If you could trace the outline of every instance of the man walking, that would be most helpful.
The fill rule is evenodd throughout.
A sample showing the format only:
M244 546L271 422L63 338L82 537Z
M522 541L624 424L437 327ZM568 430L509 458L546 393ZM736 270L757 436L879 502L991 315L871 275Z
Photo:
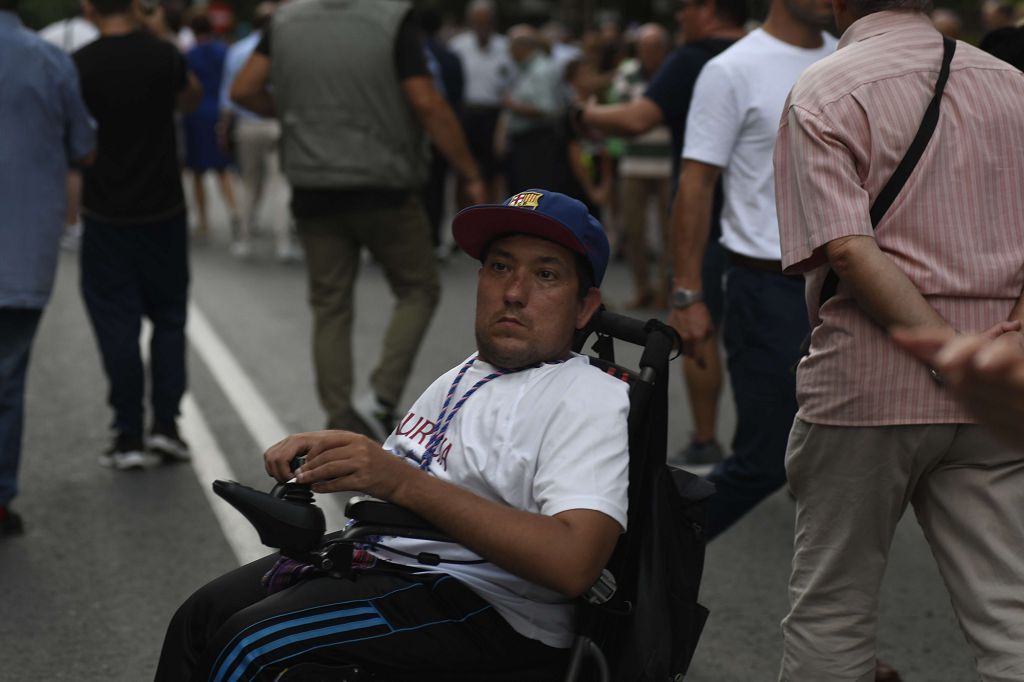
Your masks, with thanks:
M676 188L687 117L695 83L704 65L745 35L744 26L748 16L745 0L703 0L683 3L675 15L684 38L684 44L671 52L655 74L643 95L625 104L590 105L580 113L583 127L604 133L634 136L645 133L664 123L671 130L672 186ZM722 449L716 438L717 412L722 384L722 370L718 347L718 330L721 322L723 303L722 282L725 257L720 243L721 181L716 186L708 236L701 272L703 296L714 326L714 333L703 344L703 362L699 364L685 356L682 365L695 429L690 443L677 454L676 461L693 465L716 463L722 459Z
M672 213L674 266L671 322L683 338L684 352L700 363L705 361L706 342L714 330L702 287L702 266L718 178L723 179L724 203L721 218L722 242L727 258L724 317L724 341L738 417L732 456L719 463L709 476L719 490L709 503L706 531L709 538L716 536L785 482L783 462L788 432L797 408L792 370L807 328L802 281L782 274L773 182L772 153L779 120L788 91L804 69L833 51L836 40L821 30L832 21L828 0L774 0L764 24L705 65L696 83L687 122L681 177Z
M448 46L461 59L464 76L464 105L461 112L461 120L470 148L487 184L487 201L497 201L500 197L499 187L501 161L495 152L495 137L504 98L515 76L515 66L509 51L508 38L496 32L497 16L497 3L492 0L473 0L467 5L465 16L469 30L452 38Z
M230 102L230 88L238 74L257 46L276 8L276 3L265 0L255 7L252 22L252 33L230 46L226 55L220 93L220 135L226 146L230 135L243 186L238 234L234 235L230 253L243 260L251 254L251 238L255 230L256 218L262 202L273 213L270 222L275 239L275 253L278 262L289 262L300 258L297 248L293 243L290 221L285 203L272 201L271 197L276 189L286 185L280 170L278 147L280 136L280 123L272 117L261 117Z
M982 681L1024 680L1024 462L1023 454L996 440L918 361L895 346L889 334L899 329L943 340L962 334L984 334L1020 348L1020 322L1024 317L1024 197L1024 73L968 45L944 41L926 15L930 2L834 0L837 25L843 32L837 53L806 71L793 89L778 138L776 172L783 263L789 273L807 273L807 303L813 328L809 354L801 360L797 375L798 414L789 441L785 467L797 502L796 539L781 679L824 681L869 679L874 664L878 595L896 525L910 503L939 567ZM946 75L932 134L910 174L896 171L920 128L928 132L926 109ZM906 179L899 192L883 191L893 176ZM823 286L830 279L838 284L822 306ZM879 219L879 197L896 197Z
M407 2L362 0L345 3L310 0L282 6L275 14L271 27L236 79L230 94L237 103L262 116L277 115L282 125L281 145L284 171L293 188L291 207L306 254L314 322L314 357L319 395L330 428L364 431L383 441L392 428L395 410L440 294L428 223L418 193L427 176L429 153L423 129L463 178L474 201L483 201L483 185L454 113L436 89L425 62L424 51ZM354 283L364 245L382 267L397 301L381 347L381 357L370 378L372 392L353 402L351 336Z
M191 456L176 427L180 400L186 388L185 327L189 273L188 267L186 213L175 140L174 109L189 111L199 103L200 88L175 47L139 29L132 0L85 0L86 11L99 28L101 37L74 54L86 105L98 123L97 163L85 171L82 206L84 231L81 253L81 291L99 346L109 384L108 400L114 411L114 443L100 459L101 464L122 470L147 466L153 462L146 448L169 460L183 460ZM144 374L138 339L143 315L153 323L150 359L152 423L149 436L144 443Z
M21 453L25 386L31 346L43 310L53 286L66 200L65 183L70 161L90 162L95 145L94 125L82 101L75 69L70 57L23 27L15 11L17 0L0 0L0 119L0 228L0 539L24 532L21 517L9 507L17 492L17 476Z

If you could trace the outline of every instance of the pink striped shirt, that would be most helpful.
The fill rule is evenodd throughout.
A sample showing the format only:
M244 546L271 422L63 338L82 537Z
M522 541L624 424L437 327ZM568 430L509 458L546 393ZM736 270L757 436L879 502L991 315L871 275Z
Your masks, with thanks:
M924 14L887 11L865 16L844 32L836 53L809 68L793 88L783 117L775 153L776 186L783 264L788 273L806 273L809 316L814 329L810 354L801 361L798 372L799 417L807 422L840 425L874 425L972 422L966 411L931 380L925 368L891 343L884 331L862 312L840 282L837 295L818 310L819 293L827 270L824 244L848 235L871 235L941 316L962 333L977 332L1007 318L1024 288L1024 73L966 44L958 43L935 132L919 163L876 231L872 231L868 209L895 169L917 131L934 88L942 58L941 38Z

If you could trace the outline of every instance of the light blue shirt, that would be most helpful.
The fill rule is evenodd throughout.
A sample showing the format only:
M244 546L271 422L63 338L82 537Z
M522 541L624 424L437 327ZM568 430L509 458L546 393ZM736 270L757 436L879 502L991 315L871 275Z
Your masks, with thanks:
M254 31L245 38L238 41L228 48L224 62L220 93L220 107L221 111L229 110L241 118L260 119L258 115L233 103L230 98L230 90L234 80L259 43L262 34L258 31Z
M0 176L0 307L41 309L48 301L54 281L59 243L65 216L66 196L66 177L70 160L84 158L96 145L95 125L82 100L77 70L69 56L24 27L13 12L0 10Z

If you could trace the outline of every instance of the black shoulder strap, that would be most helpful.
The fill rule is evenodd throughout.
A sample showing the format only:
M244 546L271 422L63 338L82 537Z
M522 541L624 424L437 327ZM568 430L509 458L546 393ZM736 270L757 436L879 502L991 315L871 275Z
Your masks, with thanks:
M956 47L956 41L944 36L944 54L933 97L924 115L919 130L900 163L887 183L876 198L870 210L870 216L873 229L877 226L899 194L918 162L928 144L937 125L942 95L950 70L950 66ZM838 286L838 276L830 268L819 296L819 308L835 294Z

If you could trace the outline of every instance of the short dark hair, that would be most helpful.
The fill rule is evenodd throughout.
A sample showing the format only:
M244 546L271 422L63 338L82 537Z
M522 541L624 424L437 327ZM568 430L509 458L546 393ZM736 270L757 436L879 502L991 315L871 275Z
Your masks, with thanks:
M427 7L415 11L416 20L421 30L427 35L431 37L435 36L440 31L443 22L442 15L437 10Z
M203 11L195 13L191 18L190 23L190 27L195 36L205 36L213 33L213 27L210 19L207 13Z
M0 0L0 10L7 10L12 11L16 10L19 0Z
M132 4L132 0L89 0L97 14L104 16L108 16L122 14L127 14L131 12Z
M746 0L714 0L715 4L715 16L723 21L733 25L742 27L746 24L749 18L749 12Z
M576 273L577 287L577 295L579 300L583 300L591 288L595 286L590 264L584 256L576 252L572 252L574 257L574 264ZM527 236L536 237L536 235L512 232L499 235L484 245L480 253L480 259L481 263L486 261L489 250L494 243L502 239L520 234Z
M888 10L922 12L930 12L933 6L932 0L849 0L849 6L854 16L861 17L878 12Z

